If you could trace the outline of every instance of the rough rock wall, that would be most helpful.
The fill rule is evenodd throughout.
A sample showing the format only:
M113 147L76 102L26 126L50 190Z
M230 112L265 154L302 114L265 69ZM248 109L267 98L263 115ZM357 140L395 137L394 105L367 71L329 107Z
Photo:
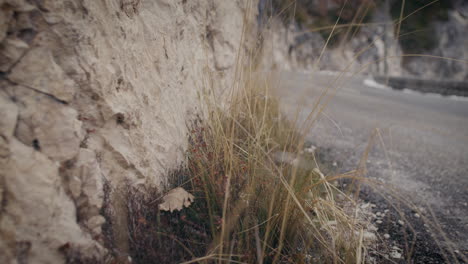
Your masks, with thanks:
M370 22L376 24L371 26L362 27L358 33L350 40L341 45L334 47L329 46L322 52L323 47L325 46L326 40L320 33L301 29L293 23L286 26L280 21L274 19L265 29L265 45L264 49L267 54L272 54L272 56L265 56L264 59L269 60L264 66L272 65L278 69L315 70L346 71L350 73L366 73L400 75L402 71L401 66L401 50L395 36L392 25L384 25L392 20L387 10L380 6L374 12ZM390 59L383 59L386 57Z
M429 79L454 80L459 81L468 80L468 1L460 1L459 5L449 12L447 21L435 22L434 30L433 34L437 36L438 43L436 48L428 54L448 58L453 58L465 61L459 61L447 59L424 57L414 57L405 59L404 67L406 76L417 76Z
M106 220L101 214L105 194L102 188L107 183L113 190L126 184L164 187L166 173L183 162L183 155L186 145L186 125L199 109L197 95L210 82L220 93L231 83L243 27L243 19L248 1L182 0L75 0L53 1L0 0L0 263L60 263L77 256L99 260L105 253L102 243L101 226ZM115 220L117 245L125 255L125 211L116 204ZM253 20L255 14L247 14L248 18Z

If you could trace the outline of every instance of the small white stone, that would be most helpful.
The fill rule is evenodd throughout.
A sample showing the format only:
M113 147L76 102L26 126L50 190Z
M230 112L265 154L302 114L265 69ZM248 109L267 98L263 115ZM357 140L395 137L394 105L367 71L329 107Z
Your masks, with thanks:
M387 209L385 209L384 212L385 213L389 212L389 210Z
M381 212L377 212L376 214L377 216L381 216Z
M398 220L398 224L399 224L403 226L405 224L402 220Z
M365 209L365 208L369 207L370 204L368 203L364 203L366 204L362 204L360 207L361 209Z
M393 251L390 253L390 257L396 259L400 259L402 257L401 253L400 253L396 251Z
M416 213L413 215L417 218L420 218L420 215L417 213Z
M381 224L384 223L380 220L377 220L376 222L377 224Z
M384 238L387 239L391 238L390 237L390 235L388 234L384 234Z
M312 145L304 150L306 151L304 152L310 153L311 153L311 154L315 152L316 148L316 147Z
M364 240L371 241L373 241L377 239L376 235L373 233L368 231L364 231L363 236Z

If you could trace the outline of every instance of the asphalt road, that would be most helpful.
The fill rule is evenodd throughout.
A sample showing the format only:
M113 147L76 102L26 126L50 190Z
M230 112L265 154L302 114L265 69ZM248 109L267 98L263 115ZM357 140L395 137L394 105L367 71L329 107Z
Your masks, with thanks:
M468 99L460 99L371 87L364 84L365 76L353 77L346 76L340 79L341 84L336 93L330 92L331 97L323 111L308 133L308 139L320 149L328 149L331 155L337 162L340 170L345 171L355 168L362 156L372 134L378 131L372 143L372 149L367 161L368 171L366 177L378 179L388 186L395 186L403 197L408 198L419 206L433 209L442 228L458 249L462 255L468 252ZM294 117L297 110L301 110L299 116L303 120L311 110L321 93L329 86L332 90L338 86L330 83L337 77L331 74L282 72L274 75L278 78L275 89L281 100L283 109L290 117Z

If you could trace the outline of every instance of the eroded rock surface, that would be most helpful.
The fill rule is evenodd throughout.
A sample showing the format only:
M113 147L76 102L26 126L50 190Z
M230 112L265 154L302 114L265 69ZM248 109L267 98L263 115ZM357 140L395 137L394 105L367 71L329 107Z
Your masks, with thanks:
M95 262L101 262L108 252L103 245L102 226L107 220L102 213L106 195L110 196L111 217L118 254L125 255L127 249L125 200L120 195L122 187L141 184L164 188L166 184L166 173L184 162L183 153L186 147L186 124L201 110L197 95L209 88L220 94L231 85L244 22L252 25L255 17L243 0L218 2L210 0L196 1L141 0L75 1L34 1L0 0L0 263L61 263L79 258ZM109 186L109 194L104 192L105 183Z

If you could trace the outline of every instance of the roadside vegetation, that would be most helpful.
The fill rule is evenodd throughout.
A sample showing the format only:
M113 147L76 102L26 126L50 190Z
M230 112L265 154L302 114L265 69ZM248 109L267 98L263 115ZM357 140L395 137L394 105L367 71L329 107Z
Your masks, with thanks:
M163 198L155 201L153 197L135 196L129 210L133 212L130 219L133 248L132 256L137 263L159 262L164 263L214 263L314 263L318 261L333 263L360 263L364 260L365 250L362 233L364 224L347 214L340 205L353 201L332 184L316 166L301 166L300 161L313 165L313 153L304 153L304 139L293 122L286 120L280 113L277 100L270 95L268 82L262 77L241 76L238 92L233 94L227 107L223 108L209 90L202 98L207 102L206 118L198 120L192 124L189 137L190 144L187 154L187 167L173 174L173 187L180 187L194 196L194 200L181 210L166 211L150 209L163 202ZM289 159L277 159L278 153L287 155ZM341 192L340 200L335 196Z
M298 119L286 119L281 113L278 100L270 90L273 77L256 73L254 63L246 60L239 54L236 76L230 96L222 101L217 95L216 87L210 87L208 80L203 94L199 98L203 106L203 113L189 125L188 146L186 154L187 165L171 173L169 192L161 193L156 190L128 189L128 230L130 234L130 257L136 263L366 263L370 244L376 240L367 238L368 219L357 214L360 185L363 181L375 189L383 187L380 183L369 181L361 177L365 172L365 166L358 165L356 170L347 174L336 174L324 175L322 160L318 159L305 140L305 133L313 125L314 119L328 102L328 94L339 87L331 87L324 92L321 102L314 106L305 123L298 124ZM367 22L368 7L333 25L333 21L322 20L309 27L323 27L329 45L333 34L349 35L351 30L358 30L359 26L352 25ZM279 1L284 10L291 10L290 1ZM304 23L307 15L302 11L297 13L299 22ZM361 160L364 165L372 142ZM348 186L344 188L336 183L345 180ZM391 188L386 191L397 197ZM411 204L403 199L398 199L404 204ZM342 30L335 31L342 24Z

